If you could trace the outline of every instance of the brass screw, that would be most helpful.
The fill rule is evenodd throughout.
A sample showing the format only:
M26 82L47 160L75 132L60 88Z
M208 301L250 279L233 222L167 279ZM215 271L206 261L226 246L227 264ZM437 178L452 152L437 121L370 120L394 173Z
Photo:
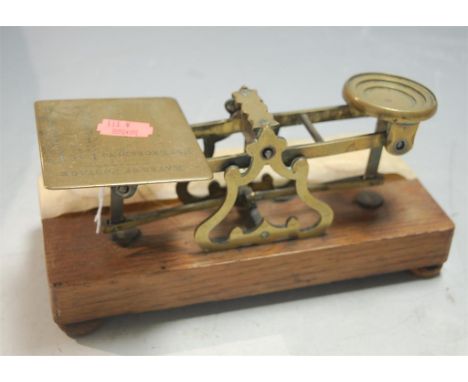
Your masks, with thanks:
M270 147L266 147L268 148L263 149L262 154L263 158L267 160L271 159L275 154L275 152L274 148Z

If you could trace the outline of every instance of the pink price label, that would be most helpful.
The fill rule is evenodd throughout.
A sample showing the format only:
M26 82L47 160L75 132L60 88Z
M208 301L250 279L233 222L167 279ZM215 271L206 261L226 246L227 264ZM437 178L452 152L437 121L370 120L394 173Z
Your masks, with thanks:
M153 127L149 123L120 120L108 119L104 119L97 125L97 131L102 135L114 136L127 137L137 137L144 138L149 136L153 134Z

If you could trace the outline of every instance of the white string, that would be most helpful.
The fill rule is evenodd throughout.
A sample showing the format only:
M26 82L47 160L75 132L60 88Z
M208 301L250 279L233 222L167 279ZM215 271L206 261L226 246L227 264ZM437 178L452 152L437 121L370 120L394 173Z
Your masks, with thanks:
M104 187L100 187L98 193L98 208L95 216L94 221L96 224L96 234L100 234L101 222L101 215L104 202Z

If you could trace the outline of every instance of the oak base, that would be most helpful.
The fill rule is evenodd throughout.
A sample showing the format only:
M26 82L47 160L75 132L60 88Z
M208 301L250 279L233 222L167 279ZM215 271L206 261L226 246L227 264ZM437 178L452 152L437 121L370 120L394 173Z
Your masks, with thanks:
M452 222L417 180L397 180L370 189L384 197L384 204L376 209L364 209L353 200L362 189L316 192L316 196L330 205L335 213L335 220L325 236L316 238L287 241L218 252L203 253L193 239L194 229L211 211L193 212L141 226L142 236L129 247L123 248L114 243L109 236L95 234L93 220L95 210L43 220L45 251L54 320L70 336L85 334L95 329L103 318L123 314L160 310L205 302L224 300L386 273L410 270L419 277L430 277L436 275L448 257L454 226ZM310 213L298 198L285 202L279 203L269 202L260 209L277 222L292 214L302 220L310 219ZM133 212L154 208L154 202L130 206L126 211Z

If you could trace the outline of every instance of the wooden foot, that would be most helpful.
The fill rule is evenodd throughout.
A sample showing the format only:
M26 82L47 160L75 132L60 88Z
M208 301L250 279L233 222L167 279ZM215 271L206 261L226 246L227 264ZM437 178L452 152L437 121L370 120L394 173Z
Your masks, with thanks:
M103 323L105 319L95 319L97 320L92 320L69 324L58 324L61 329L69 336L73 338L77 337L84 336L93 332L99 328Z
M430 278L434 277L439 276L442 268L442 265L433 265L435 266L430 266L418 268L410 270L411 273L415 276L419 278Z

